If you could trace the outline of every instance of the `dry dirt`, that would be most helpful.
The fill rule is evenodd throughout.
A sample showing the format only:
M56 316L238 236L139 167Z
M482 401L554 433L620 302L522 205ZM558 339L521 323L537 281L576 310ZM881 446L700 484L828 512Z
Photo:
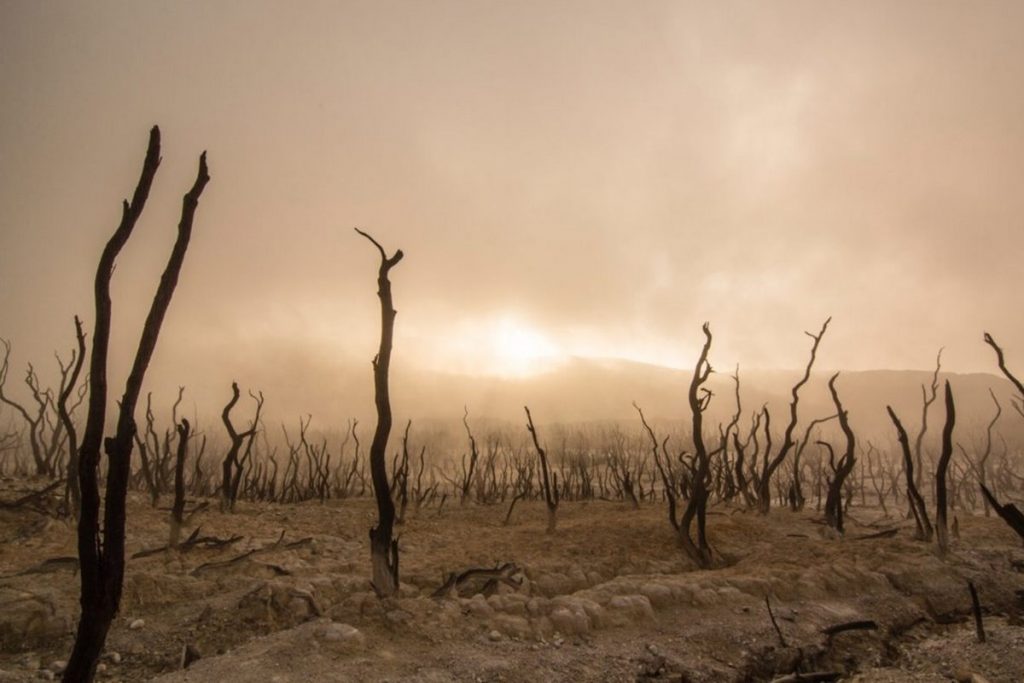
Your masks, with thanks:
M129 561L120 614L111 632L98 681L274 681L766 681L796 671L842 670L847 681L943 681L975 675L992 682L1024 680L1024 628L1021 624L1024 552L1017 537L997 519L960 515L960 537L945 560L931 546L913 541L906 520L879 519L877 512L854 508L845 539L827 534L815 512L774 511L767 517L719 506L708 519L712 543L725 566L697 572L679 551L662 505L648 504L638 510L614 502L562 503L557 532L545 535L546 511L541 503L518 505L511 526L502 526L505 507L447 506L413 512L401 530L402 596L380 601L369 589L368 531L376 512L371 500L342 500L289 506L241 504L230 516L211 508L198 514L187 531L199 524L202 536L243 537L229 546L160 553ZM52 679L71 648L79 579L73 561L76 539L73 525L28 511L0 511L0 682ZM472 594L483 582L467 586L462 597L432 598L446 572L510 563L518 565L518 587L502 585L489 596ZM133 493L129 509L129 553L166 544L167 516ZM987 643L977 643L966 581L977 584L986 615ZM853 620L873 620L879 627L824 636L821 629ZM33 483L6 481L0 490L6 500ZM186 644L201 655L187 670L179 667ZM894 538L856 538L890 526L900 529ZM767 596L779 625L781 640L768 615Z

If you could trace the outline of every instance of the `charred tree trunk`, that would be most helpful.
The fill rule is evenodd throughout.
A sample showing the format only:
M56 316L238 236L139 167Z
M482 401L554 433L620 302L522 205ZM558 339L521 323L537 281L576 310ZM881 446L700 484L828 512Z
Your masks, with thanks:
M528 421L527 427L538 455L540 463L541 486L548 512L548 521L546 532L550 534L555 531L557 523L557 508L560 501L556 474L553 482L545 449L541 447L529 408L524 406Z
M387 475L386 452L392 421L388 382L395 315L389 277L390 270L401 261L404 255L400 248L389 258L382 246L370 235L356 228L357 233L368 239L378 250L381 258L378 274L378 295L381 305L381 336L378 354L373 361L375 396L377 423L370 449L370 469L379 514L378 525L370 529L372 584L377 594L382 597L394 595L399 587L399 553L397 540L392 538L395 519L395 511Z
M945 553L948 549L949 541L947 519L947 473L953 450L952 437L955 421L955 404L948 379L945 383L945 396L946 418L942 434L941 452L936 471L936 535L940 553Z
M180 537L181 528L184 522L185 492L184 470L191 427L189 421L183 418L180 424L176 426L178 437L175 466L174 497L171 513L169 547L176 548Z
M841 535L844 531L843 520L843 512L842 491L844 483L851 472L856 462L855 455L855 437L848 420L848 415L841 403L835 385L838 372L829 380L828 385L838 416L840 427L845 437L846 445L844 453L835 467L833 479L829 483L825 509L825 519L827 524L837 530Z
M241 396L236 382L232 382L232 397L222 410L222 421L228 433L230 444L229 449L222 463L221 502L222 511L229 512L233 510L237 493L237 483L240 479L242 466L238 459L238 455L245 440L249 439L250 447L257 430L263 403L263 396L261 392L258 397L253 397L257 402L256 415L251 428L241 433L237 432L230 419L230 412Z
M712 563L712 554L706 532L706 514L708 495L708 483L710 471L710 459L703 437L703 414L710 402L711 393L702 387L712 372L711 364L707 360L712 341L709 324L705 323L702 328L706 339L695 368L688 393L688 401L692 415L692 435L695 451L692 475L689 480L687 504L681 517L679 528L679 538L685 552L699 567L708 568ZM697 523L696 541L691 531L695 519Z
M464 468L464 476L461 488L461 497L460 504L465 505L468 499L476 465L479 457L479 454L476 441L468 423L468 408L464 406L464 411L463 424L468 436L471 451L470 454L470 460L468 468Z
M922 450L923 440L928 428L928 418L930 406L936 401L939 384L938 380L941 369L941 358L943 349L939 348L936 359L936 366L932 376L932 380L928 390L922 383L921 387L922 403L921 427L915 439L913 451L916 465L916 477L915 486L919 492L922 487L922 479L924 472Z
M819 344L824 335L831 320L830 316L824 323L818 335L809 332L805 332L813 341L809 360L805 368L804 376L793 386L791 393L792 397L790 404L790 420L784 433L783 442L774 458L768 460L768 453L765 454L766 459L764 468L758 484L757 493L759 511L763 514L768 514L771 504L771 482L773 474L783 463L786 457L795 444L793 434L798 422L798 413L799 391L809 380Z
M981 491L988 504L993 508L1003 521L1021 537L1024 542L1024 514L1013 503L1000 504L993 494L984 484L980 484Z
M151 132L143 170L131 202L124 201L121 223L105 247L99 261L95 282L96 319L90 363L90 389L88 415L80 452L80 482L82 502L78 528L78 547L81 575L81 612L74 647L63 675L65 683L92 681L112 621L118 609L123 585L127 488L131 466L130 459L135 429L134 412L146 371L154 350L162 323L174 292L191 235L193 219L202 192L209 179L204 152L200 158L197 178L184 199L177 237L146 320L120 405L117 427L114 438L103 438L107 397L107 362L111 317L110 282L116 258L130 236L146 202L160 159L160 130L154 126ZM98 470L101 442L108 457L104 519L100 529Z
M77 383L83 364L86 350L84 333L80 319L76 315L74 320L76 331L77 353L73 361L74 365L70 378L59 397L57 405L59 417L68 436L68 455L67 488L69 508L77 519L80 510L81 500L79 477L79 461L77 432L68 407L68 401Z
M933 530L924 501L917 488L914 473L914 460L910 449L908 436L903 426L891 406L887 406L888 413L897 430L898 438L904 458L904 466L907 485L907 494L911 512L915 519L918 538L929 543L933 535Z

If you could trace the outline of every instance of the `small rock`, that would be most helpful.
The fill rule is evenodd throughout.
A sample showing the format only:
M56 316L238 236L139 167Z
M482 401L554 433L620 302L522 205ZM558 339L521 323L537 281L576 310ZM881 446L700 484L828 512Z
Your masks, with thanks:
M365 641L365 635L356 628L348 624L332 622L324 627L318 634L324 641L338 643L356 645L362 645Z
M503 636L498 630L491 630L488 635L490 640L496 642L501 640Z
M96 668L96 672L98 673L102 673L106 672L107 668L107 667L106 663L101 662L97 664Z
M59 673L63 672L67 665L67 662L62 660L56 660L50 664L49 669L55 673Z
M145 625L145 620L141 619L136 619L130 622L129 629L134 630L142 629Z
M120 664L122 660L122 656L117 651L110 651L106 656L112 663L116 664Z

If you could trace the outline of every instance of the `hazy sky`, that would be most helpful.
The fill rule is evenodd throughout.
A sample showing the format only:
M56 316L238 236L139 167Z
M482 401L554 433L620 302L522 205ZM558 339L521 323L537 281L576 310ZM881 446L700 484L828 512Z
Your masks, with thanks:
M16 362L48 363L53 348L70 348L74 312L92 322L91 284L98 255L137 179L150 124L163 128L163 160L147 210L114 275L118 350L135 343L139 323L173 239L182 193L192 184L198 153L208 150L212 178L197 214L195 235L153 366L160 377L188 379L189 369L217 367L228 377L263 363L287 378L290 364L366 362L375 351L378 320L375 251L351 230L358 225L407 257L392 273L397 310L396 367L515 373L541 367L536 355L616 356L679 366L693 365L703 320L712 321L718 367L794 367L803 364L809 343L802 333L835 316L820 357L824 368L928 368L943 344L950 371L995 370L981 331L991 330L1024 368L1024 323L1019 306L1024 210L1024 2L439 2L47 2L0 0L0 335L14 340Z

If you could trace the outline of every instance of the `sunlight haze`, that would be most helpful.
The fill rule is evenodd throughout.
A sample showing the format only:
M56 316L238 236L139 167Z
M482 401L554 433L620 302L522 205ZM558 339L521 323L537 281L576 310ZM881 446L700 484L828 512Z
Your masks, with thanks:
M53 350L70 351L74 313L92 323L91 283L97 257L136 181L149 126L160 124L165 148L150 203L115 272L114 353L128 350L172 237L177 208L201 150L208 150L212 179L197 217L195 235L153 366L151 383L165 392L180 384L222 386L256 367L272 366L281 378L313 366L322 386L348 391L348 365L364 383L377 342L376 255L352 230L357 225L407 256L393 274L396 309L396 387L405 369L503 377L537 375L573 357L618 358L677 368L692 368L704 320L713 324L715 367L797 368L806 360L806 331L835 316L819 362L825 369L929 369L940 346L952 372L995 371L981 331L992 331L1011 353L1024 349L1014 285L1022 248L1024 121L1024 5L1014 2L724 2L452 2L40 3L0 3L0 335L13 341L13 366L33 361L49 373Z

